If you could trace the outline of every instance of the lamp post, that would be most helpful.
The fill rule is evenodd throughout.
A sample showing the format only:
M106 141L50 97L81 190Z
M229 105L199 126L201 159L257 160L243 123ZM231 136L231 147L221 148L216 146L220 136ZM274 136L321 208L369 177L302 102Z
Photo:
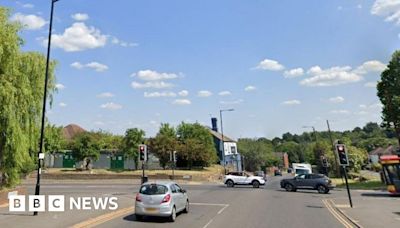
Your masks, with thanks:
M317 142L317 137L316 133L315 128L314 126L303 126L303 128L312 128L313 130L314 137L315 139L316 144Z
M35 190L35 195L39 195L40 193L40 185L41 165L43 158L44 160L43 152L44 136L46 107L47 93L48 81L49 69L51 40L53 17L54 9L54 5L58 0L51 0L50 22L49 25L48 43L47 52L46 66L45 75L45 81L44 90L43 103L42 112L41 127L40 144L38 156L38 157L37 180ZM34 216L38 215L38 211L34 211Z
M224 140L225 142L224 138L223 127L223 123L222 114L223 112L234 111L234 109L223 109L221 110L220 111L220 117L221 127L221 131L222 139L221 137L222 147L222 154L224 169L224 174L226 174L226 166L225 155Z

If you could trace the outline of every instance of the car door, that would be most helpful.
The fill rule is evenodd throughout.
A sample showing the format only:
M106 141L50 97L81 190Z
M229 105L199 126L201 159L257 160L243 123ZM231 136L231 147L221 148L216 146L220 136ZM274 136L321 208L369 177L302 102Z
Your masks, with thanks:
M177 210L179 211L183 210L184 206L185 208L185 204L186 202L184 200L185 193L183 192L181 187L179 185L175 184L174 183L174 187L176 190L177 202L176 200Z
M295 177L295 183L297 188L305 188L306 186L306 182L305 178L306 174L301 174Z
M171 184L170 189L171 187L171 195L173 202L175 205L178 210L180 206L179 203L179 195L175 186L175 184Z
M304 188L312 188L310 189L314 188L314 183L313 178L314 180L314 175L312 174L307 174L305 175L304 184Z
M237 183L240 184L246 184L246 180L247 176L244 174L246 173L240 172L238 173L237 174L237 178L236 176L237 180Z

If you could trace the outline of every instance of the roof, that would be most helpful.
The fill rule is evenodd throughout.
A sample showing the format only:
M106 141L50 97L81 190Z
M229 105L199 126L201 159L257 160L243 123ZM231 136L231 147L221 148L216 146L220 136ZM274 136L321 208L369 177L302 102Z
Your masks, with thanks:
M236 141L230 138L225 135L223 136L223 141L222 139L222 134L211 129L209 129L210 133L214 136L212 137L215 137L220 140L225 142L236 142Z
M65 139L68 141L72 140L75 136L81 133L86 132L86 130L79 126L75 124L70 124L68 125L62 129L62 133Z
M396 153L395 149L393 145L391 145L386 148L379 147L368 153L371 155L380 155L378 156L385 155L391 155Z

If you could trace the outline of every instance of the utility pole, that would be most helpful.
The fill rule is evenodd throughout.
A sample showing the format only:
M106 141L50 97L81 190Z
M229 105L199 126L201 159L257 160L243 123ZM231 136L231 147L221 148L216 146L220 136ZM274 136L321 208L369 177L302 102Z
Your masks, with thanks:
M38 156L37 178L35 189L35 196L40 195L40 188L41 168L42 164L41 164L44 158L43 148L44 140L45 119L46 113L47 90L48 84L49 71L50 53L51 48L52 26L53 22L54 4L59 0L52 0L51 3L50 19L49 28L48 38L47 55L46 63L45 76L44 94L43 99L42 114L41 125L40 144ZM34 216L38 215L38 211L34 211Z
M226 174L226 166L225 151L224 144L225 140L224 138L223 127L222 112L229 111L234 111L234 109L222 109L224 110L220 110L220 116L221 128L221 132L222 138L221 136L222 148L223 165L224 167L224 174Z
M329 120L326 120L328 129L328 131L331 143L332 149L335 159L335 161L336 161L337 161L338 158L337 158L335 145L333 140L331 131L330 127ZM342 175L340 175L340 170L337 164L338 163L335 162L336 175L337 175L338 177Z

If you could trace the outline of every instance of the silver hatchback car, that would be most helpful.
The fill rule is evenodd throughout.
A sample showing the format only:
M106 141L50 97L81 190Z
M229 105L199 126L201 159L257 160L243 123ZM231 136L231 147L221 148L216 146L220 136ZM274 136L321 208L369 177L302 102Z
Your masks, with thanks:
M182 189L179 185L174 182L170 181L157 181L155 182L147 182L141 185L139 192L136 196L135 207L135 215L137 220L142 220L143 216L147 216L168 217L171 222L174 222L176 218L176 214L180 212L189 213L189 199L186 190Z

